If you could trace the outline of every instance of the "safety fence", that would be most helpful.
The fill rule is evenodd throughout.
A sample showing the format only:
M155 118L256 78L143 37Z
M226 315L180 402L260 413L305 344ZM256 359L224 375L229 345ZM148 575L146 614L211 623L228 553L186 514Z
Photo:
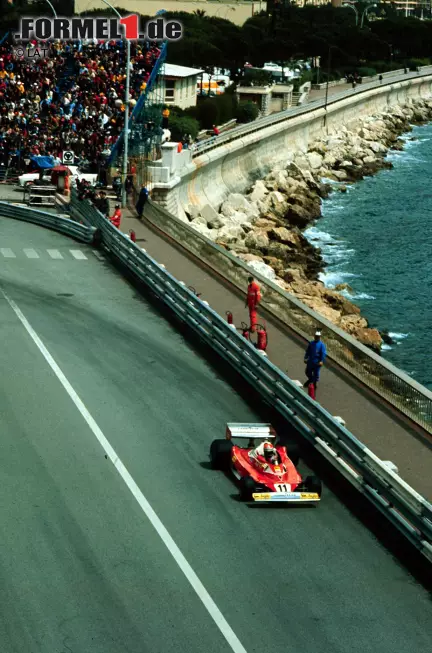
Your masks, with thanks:
M291 424L341 473L363 494L432 562L432 505L405 482L331 415L300 388L248 341L181 282L176 279L142 249L114 227L88 200L78 201L74 195L71 205L71 214L77 220L83 220L97 228L102 247L123 264L155 294L178 318L192 329L198 337L217 352Z
M32 223L52 229L77 240L88 244L93 243L96 231L96 228L83 220L84 224L81 224L81 218L77 221L46 212L10 204L5 202L0 202L0 216L16 219Z
M432 66L424 66L418 72L404 74L390 75L381 81L374 81L361 85L358 88L346 90L328 97L327 101L321 98L303 105L297 106L267 117L262 118L246 125L235 128L225 134L205 140L193 147L192 157L195 158L210 150L271 126L285 121L300 115L309 113L321 107L329 106L345 98L355 95L360 95L372 89L384 87L395 83L417 78L421 75L428 75L432 74Z
M253 270L253 275L259 280L263 296L261 304L267 311L306 339L310 339L317 327L321 328L329 356L342 367L427 431L432 434L432 393L400 370L341 330L267 278ZM251 269L244 262L196 231L184 222L149 200L145 210L145 216L152 224L172 238L199 259L244 292Z

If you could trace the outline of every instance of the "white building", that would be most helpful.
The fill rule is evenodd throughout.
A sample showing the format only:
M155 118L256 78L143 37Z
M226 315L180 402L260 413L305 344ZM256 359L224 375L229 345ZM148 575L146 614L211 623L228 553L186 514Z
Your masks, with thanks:
M197 101L197 84L199 76L205 71L192 68L166 63L165 62L163 70L165 101L165 105L174 105L179 107L185 109L191 106L195 106Z

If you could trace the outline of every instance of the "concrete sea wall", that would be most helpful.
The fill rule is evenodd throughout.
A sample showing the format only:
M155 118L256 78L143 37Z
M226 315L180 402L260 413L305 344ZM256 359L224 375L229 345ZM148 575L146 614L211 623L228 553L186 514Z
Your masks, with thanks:
M402 105L411 99L432 97L432 76L411 79L372 89L338 101L328 102L326 124L324 125L325 109L320 108L258 131L219 147L194 159L176 173L180 178L177 184L168 191L164 204L177 217L184 217L184 209L189 205L200 207L209 204L217 210L222 202L232 192L245 192L255 180L263 177L279 162L289 162L295 152L306 152L310 143L326 134L337 134L341 128L361 117L370 116L392 106Z

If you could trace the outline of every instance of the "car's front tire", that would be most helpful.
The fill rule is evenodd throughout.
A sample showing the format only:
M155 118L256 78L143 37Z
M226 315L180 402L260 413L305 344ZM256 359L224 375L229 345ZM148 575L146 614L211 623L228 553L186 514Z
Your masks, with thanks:
M304 482L304 485L306 492L317 493L321 498L322 492L322 481L316 476L307 476Z
M253 500L252 496L257 490L257 486L254 480L250 477L243 477L240 481L240 497L242 501L248 502Z
M210 450L210 458L211 464L213 469L228 470L230 466L231 462L232 448L232 443L230 440L222 439L216 439L211 443Z

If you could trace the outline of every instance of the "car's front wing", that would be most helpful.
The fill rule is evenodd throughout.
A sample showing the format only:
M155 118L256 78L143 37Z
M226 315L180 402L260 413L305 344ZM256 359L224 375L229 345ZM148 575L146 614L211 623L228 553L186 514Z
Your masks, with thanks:
M320 497L317 493L305 492L257 492L252 494L253 500L259 502L278 502L301 503L316 503L320 501Z

